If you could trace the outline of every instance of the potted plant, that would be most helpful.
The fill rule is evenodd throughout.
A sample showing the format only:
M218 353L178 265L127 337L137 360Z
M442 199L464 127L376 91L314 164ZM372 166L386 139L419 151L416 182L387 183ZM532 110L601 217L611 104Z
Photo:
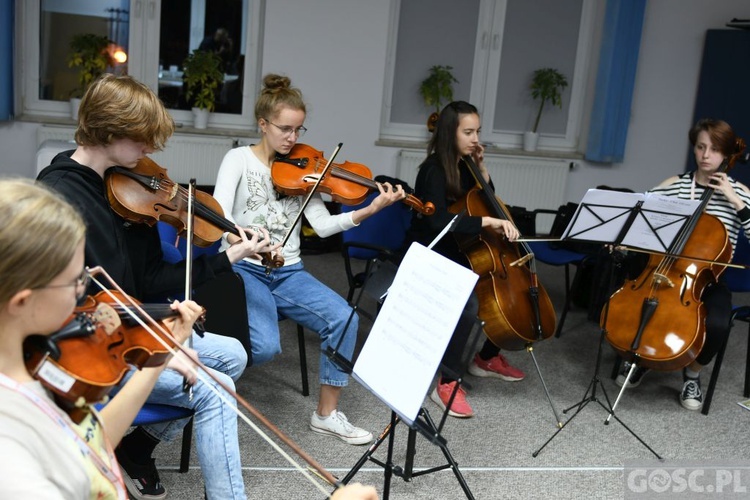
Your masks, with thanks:
M568 85L567 78L554 68L543 68L535 71L533 75L530 87L532 98L540 101L536 118L531 132L524 132L524 144L523 149L526 151L535 151L538 140L538 135L537 131L544 107L547 101L558 108L562 108L561 93Z
M222 69L222 61L218 54L211 51L194 50L183 62L183 78L187 87L186 98L193 107L196 128L206 128L209 113L215 109L216 98L224 79L224 73Z
M71 93L71 108L72 118L76 121L78 106L81 98L90 84L106 70L108 66L113 66L114 62L111 58L108 48L111 42L107 36L90 33L73 35L69 45L70 51L67 58L68 68L80 68L78 74L78 86Z
M426 106L430 107L434 107L435 111L430 114L427 123L428 130L431 132L434 130L443 102L447 103L453 101L453 83L459 83L452 74L452 66L435 65L430 68L428 77L421 82L419 90Z

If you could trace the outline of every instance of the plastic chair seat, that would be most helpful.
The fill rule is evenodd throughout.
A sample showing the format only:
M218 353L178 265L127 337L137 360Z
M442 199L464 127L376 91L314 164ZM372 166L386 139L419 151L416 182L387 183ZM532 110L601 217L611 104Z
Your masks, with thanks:
M168 405L149 403L145 403L139 411L131 425L134 427L141 426L145 426L170 421L188 418L189 420L183 429L181 448L181 454L179 472L184 473L189 470L190 453L192 442L193 422L194 412L192 409ZM96 403L95 407L100 411L105 405Z
M555 336L560 337L571 302L571 293L570 265L578 267L589 255L577 252L561 248L554 248L547 242L529 242L528 244L537 260L546 264L554 266L564 266L565 276L564 299L564 306L556 329Z

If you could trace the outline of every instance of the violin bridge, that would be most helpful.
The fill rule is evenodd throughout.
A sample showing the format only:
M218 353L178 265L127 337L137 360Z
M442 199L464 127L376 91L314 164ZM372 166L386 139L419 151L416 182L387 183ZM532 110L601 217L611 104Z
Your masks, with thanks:
M666 275L658 273L654 273L654 280L658 286L659 285L665 284L671 288L675 286L674 284Z

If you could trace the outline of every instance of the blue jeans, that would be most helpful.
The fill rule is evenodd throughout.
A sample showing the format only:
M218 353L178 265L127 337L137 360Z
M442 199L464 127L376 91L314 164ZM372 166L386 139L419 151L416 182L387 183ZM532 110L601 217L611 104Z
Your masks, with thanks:
M194 410L194 431L196 447L207 493L209 499L246 499L242 476L237 427L237 414L200 380L193 387L193 398L190 402L188 393L182 390L183 376L174 370L165 369L159 377L155 386L146 402L190 408ZM240 377L247 364L247 354L239 341L230 337L206 333L203 339L193 334L193 348L198 352L200 361L225 385L234 390L234 381ZM146 426L148 433L160 440L172 440L186 424L188 419L183 419ZM211 384L227 397L231 405L236 407L236 401L211 379ZM128 380L132 373L132 369L121 384Z
M264 267L243 260L232 266L243 278L246 295L252 358L253 365L265 363L281 352L278 323L280 318L287 318L317 333L321 340L320 371L319 384L341 387L348 385L348 375L337 367L325 354L326 347L335 348L345 358L352 360L358 328L358 317L344 299L305 271L302 262L274 269L267 275Z

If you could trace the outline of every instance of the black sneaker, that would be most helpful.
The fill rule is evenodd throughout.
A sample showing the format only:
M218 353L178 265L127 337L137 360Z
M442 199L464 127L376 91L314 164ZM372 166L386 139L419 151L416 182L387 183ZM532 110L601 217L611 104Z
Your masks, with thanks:
M683 407L689 410L696 411L701 410L703 403L703 398L700 386L700 379L685 378L680 397L680 401Z
M123 473L123 479L130 498L140 500L160 500L166 498L166 490L161 483L155 464L155 460L152 457L147 464L139 464L131 461L127 455L118 448L114 451Z
M628 382L627 388L636 388L641 382L644 376L650 370L641 366L637 366ZM631 367L632 363L628 362L624 362L615 382L618 386L622 387L625 383L626 378Z

